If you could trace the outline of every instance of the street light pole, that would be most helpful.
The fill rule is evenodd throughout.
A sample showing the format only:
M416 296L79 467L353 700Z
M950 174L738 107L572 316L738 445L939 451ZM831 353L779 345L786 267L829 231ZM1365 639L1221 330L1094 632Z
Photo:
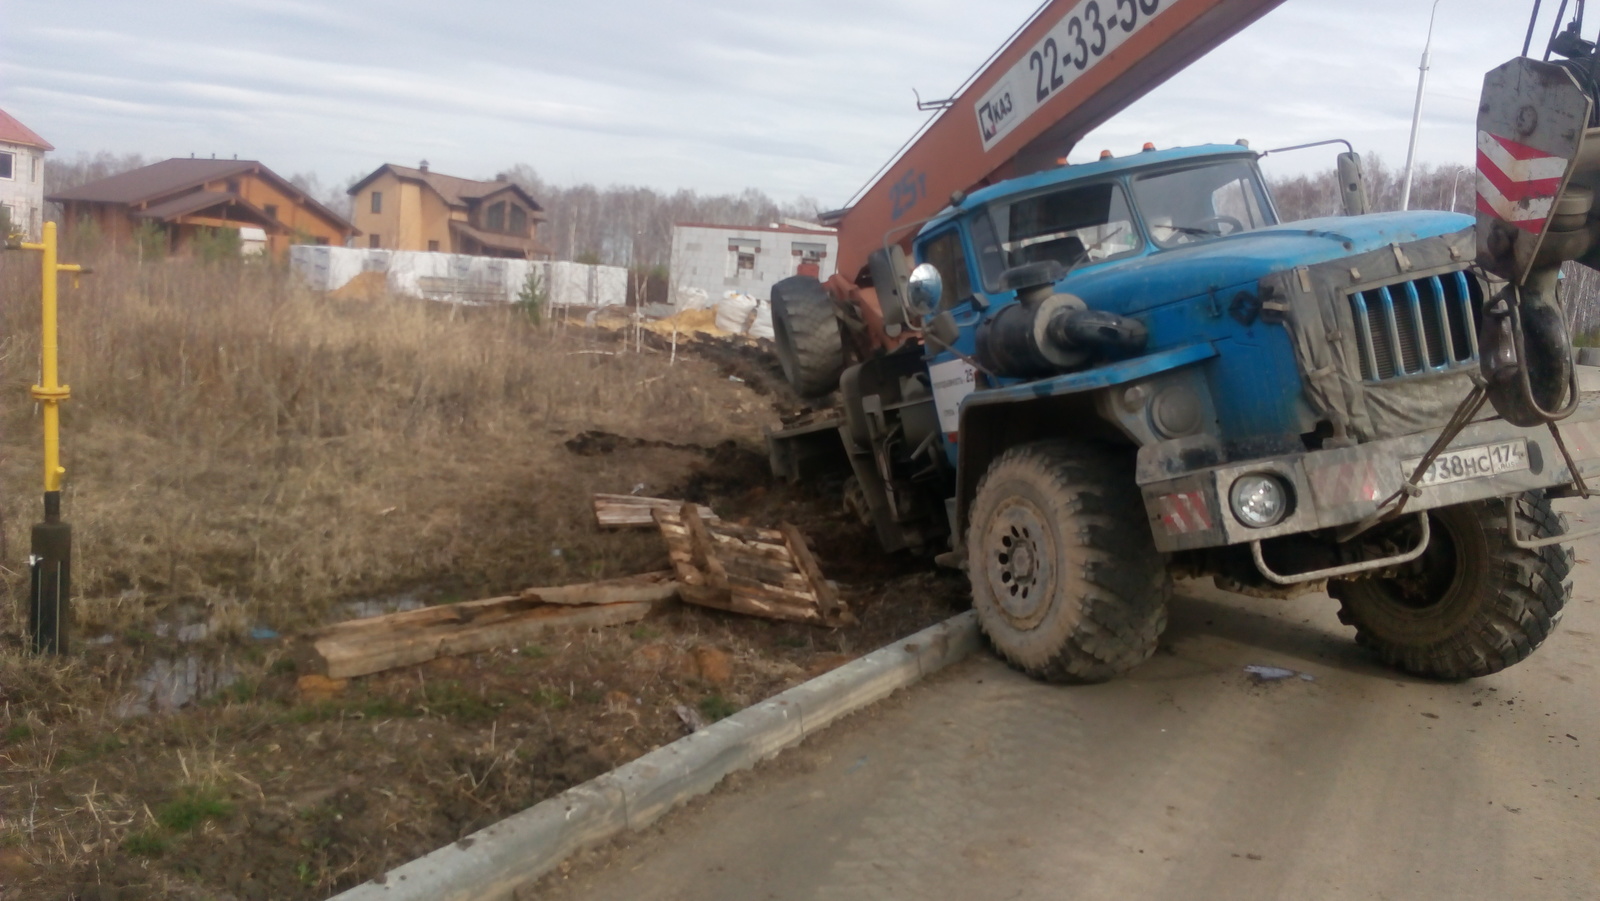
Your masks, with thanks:
M1404 171L1400 209L1405 210L1409 209L1409 199L1412 180L1415 151L1425 87L1429 65L1429 52L1431 45L1431 36L1439 0L1434 0L1431 11L1428 31L1419 69L1419 79Z

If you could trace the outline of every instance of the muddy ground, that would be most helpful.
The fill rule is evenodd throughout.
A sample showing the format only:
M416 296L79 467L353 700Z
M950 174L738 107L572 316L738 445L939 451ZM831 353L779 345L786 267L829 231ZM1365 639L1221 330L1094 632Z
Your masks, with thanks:
M732 439L709 445L586 429L556 436L573 471L606 490L626 492L655 475L652 492L707 503L723 516L760 525L793 522L809 536L826 576L836 581L861 622L840 630L771 622L675 604L636 624L549 636L535 643L407 667L338 684L297 669L293 636L265 627L202 638L203 626L174 619L150 628L79 636L81 649L65 665L32 667L26 684L0 685L7 725L0 737L0 899L318 899L454 840L686 734L686 720L713 721L947 616L966 600L965 581L915 558L881 555L869 530L841 510L833 485L792 487L772 482L761 448ZM422 603L458 601L524 587L506 575L414 586L391 597L331 607L328 619ZM740 380L771 411L786 416L802 411L778 386L769 357L714 347L704 353L716 378ZM594 537L594 542L647 542L645 533ZM0 636L14 651L22 640L15 632Z

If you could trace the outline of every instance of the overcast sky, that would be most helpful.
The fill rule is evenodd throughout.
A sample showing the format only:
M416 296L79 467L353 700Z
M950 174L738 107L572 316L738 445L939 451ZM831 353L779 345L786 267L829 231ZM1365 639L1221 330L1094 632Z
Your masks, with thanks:
M331 185L389 162L413 165L426 157L436 171L478 178L523 162L554 183L634 184L722 193L756 186L780 199L810 195L827 208L845 201L920 123L911 89L929 98L946 96L1035 9L1038 0L821 0L781 4L747 0L601 0L585 3L510 0L0 0L0 105L70 155L80 151L138 152L152 158L195 155L260 159L282 175L311 171ZM1073 156L1136 150L1146 139L1166 146L1248 138L1257 150L1340 136L1396 167L1402 165L1431 0L1286 0L1281 7L1086 139ZM1417 159L1435 163L1472 163L1474 108L1484 72L1519 53L1532 0L1440 0ZM1330 166L1333 151L1307 151L1268 161L1280 172ZM1541 32L1558 4L1550 0Z

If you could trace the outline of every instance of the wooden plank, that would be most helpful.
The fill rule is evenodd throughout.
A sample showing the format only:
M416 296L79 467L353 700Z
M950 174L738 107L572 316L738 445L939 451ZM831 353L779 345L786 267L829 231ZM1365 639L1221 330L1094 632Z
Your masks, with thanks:
M798 569L807 579L826 620L839 625L853 623L856 619L834 589L827 581L811 552L804 536L796 526L784 522L780 528Z
M733 610L730 594L727 589L718 589L703 585L681 585L680 590L680 596L687 603L728 611Z
M672 599L677 593L677 584L668 570L643 575L576 585L526 589L517 596L542 603L562 605L587 605L632 602L659 602Z
M823 621L820 612L813 608L802 608L786 605L777 604L761 599L745 596L739 593L739 589L734 588L730 609L736 612L773 619L813 624L819 624Z
M731 576L730 581L730 588L736 588L748 596L764 598L773 602L821 610L815 599L809 592L774 585L740 576Z
M736 576L784 588L811 597L809 586L805 578L793 569L774 566L762 559L724 555L722 559L726 570L731 578Z
M604 528L621 528L646 527L655 523L652 514L654 509L667 509L675 512L684 502L678 500L628 495L594 494L593 505L597 523ZM716 515L708 506L698 506L697 510L705 520L712 521L717 519Z
M537 606L513 617L498 618L487 624L472 623L465 626L439 625L432 629L420 629L397 633L329 635L314 640L312 647L316 660L329 678L349 678L425 661L439 657L519 644L541 633L564 628L599 627L635 621L647 615L655 604L647 602L575 607Z
M715 554L710 536L705 524L694 505L685 502L680 511L680 517L688 531L693 550L695 564L704 570L707 583L710 587L726 589L728 582L727 572Z
M312 631L311 636L320 637L362 633L397 632L448 624L484 623L528 609L542 602L563 605L585 605L630 602L657 602L669 600L676 594L676 585L669 570L578 585L531 588L517 594L428 607L331 624Z
M783 542L783 534L777 530L756 528L724 521L717 521L711 526L714 532L747 541L756 541L781 546Z
M666 510L657 509L652 512L653 517L658 524L663 540L668 545L669 556L680 584L680 594L688 601L688 594L683 590L687 587L697 587L705 585L705 576L695 564L693 548L686 530L680 526L673 528L676 515Z
M714 526L709 526L709 530L719 554L728 550L766 557L780 562L780 565L792 566L792 556L785 545L751 541L724 535Z

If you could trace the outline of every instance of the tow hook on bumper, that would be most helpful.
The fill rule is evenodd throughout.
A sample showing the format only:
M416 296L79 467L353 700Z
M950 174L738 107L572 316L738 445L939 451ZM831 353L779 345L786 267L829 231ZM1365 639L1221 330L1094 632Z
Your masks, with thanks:
M1261 540L1250 541L1253 560L1259 572L1272 582L1282 585L1292 585L1305 582L1330 579L1407 563L1417 559L1427 548L1431 538L1429 516L1425 513L1418 513L1421 532L1419 542L1414 548L1401 554L1295 574L1283 575L1272 570L1264 559ZM1512 541L1522 547L1515 533L1513 524ZM1568 541L1568 535L1557 536L1554 541ZM1536 545L1555 543L1550 539L1542 539Z

